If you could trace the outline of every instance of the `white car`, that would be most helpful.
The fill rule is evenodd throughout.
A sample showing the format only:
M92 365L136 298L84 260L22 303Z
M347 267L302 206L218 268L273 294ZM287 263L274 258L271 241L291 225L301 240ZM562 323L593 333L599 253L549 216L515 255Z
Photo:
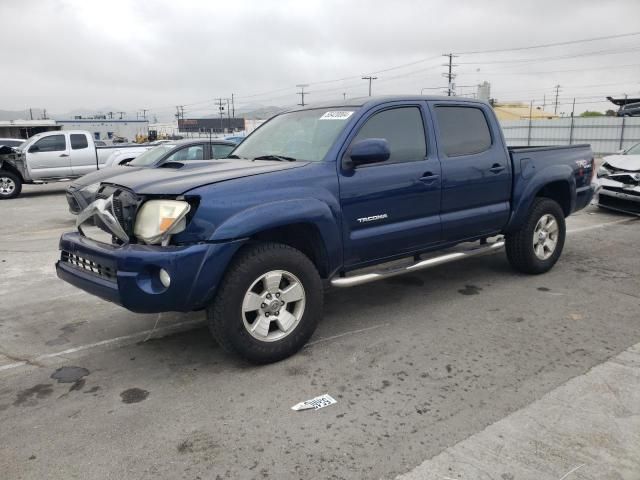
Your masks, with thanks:
M640 142L630 148L615 155L605 157L604 162L597 173L598 186L596 200L599 207L640 215Z

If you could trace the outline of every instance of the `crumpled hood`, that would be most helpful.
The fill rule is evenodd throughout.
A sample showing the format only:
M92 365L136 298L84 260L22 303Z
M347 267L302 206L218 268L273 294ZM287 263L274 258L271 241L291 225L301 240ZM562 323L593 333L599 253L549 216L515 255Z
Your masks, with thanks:
M206 166L198 162L186 162L182 168L142 168L131 171L132 167L123 167L123 172L102 182L109 183L125 187L139 194L164 195L179 195L198 187L210 184L238 178L303 167L307 162L256 161L235 159L221 159L208 162Z
M610 165L615 168L627 170L632 171L640 171L640 155L612 155L603 158L604 162L608 163Z

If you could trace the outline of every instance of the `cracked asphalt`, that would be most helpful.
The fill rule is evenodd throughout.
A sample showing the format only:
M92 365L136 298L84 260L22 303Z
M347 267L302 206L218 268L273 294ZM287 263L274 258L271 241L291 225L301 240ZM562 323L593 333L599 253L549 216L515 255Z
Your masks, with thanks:
M273 365L256 367L224 354L208 335L202 314L136 315L77 290L55 278L58 234L73 228L73 219L67 212L62 185L26 188L23 197L0 204L4 228L0 238L0 467L3 479L136 478L336 478L394 478L534 401L573 378L640 342L640 221L591 207L568 220L570 232L561 260L551 272L541 276L524 276L511 271L502 252L354 288L327 292L325 317L308 347L294 357ZM290 406L328 392L338 403L317 411L293 412Z

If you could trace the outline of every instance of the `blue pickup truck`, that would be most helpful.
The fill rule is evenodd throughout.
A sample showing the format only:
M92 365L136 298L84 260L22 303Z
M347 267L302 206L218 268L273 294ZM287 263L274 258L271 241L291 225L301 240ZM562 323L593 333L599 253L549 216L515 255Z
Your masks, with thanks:
M77 217L78 230L61 236L57 276L88 292L136 312L192 311L206 309L211 333L224 348L258 364L277 361L297 352L309 339L322 315L324 286L350 287L505 247L508 260L517 271L535 275L548 271L559 259L565 240L565 217L587 205L592 198L593 155L588 145L507 148L493 109L485 102L453 97L406 96L356 99L304 108L277 115L253 132L226 158L201 168L173 163L170 168L140 170L117 176L117 183L101 183L96 200Z

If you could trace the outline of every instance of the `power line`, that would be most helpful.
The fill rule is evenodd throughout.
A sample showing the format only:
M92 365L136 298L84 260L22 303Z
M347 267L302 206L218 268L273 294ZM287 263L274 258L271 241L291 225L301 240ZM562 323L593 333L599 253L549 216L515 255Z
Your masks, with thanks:
M495 49L460 52L455 52L459 55L467 55L487 53L492 53L527 50L534 49L568 45L588 42L613 39L640 35L640 31L638 32L633 32L621 34L588 38L576 40L566 41L535 45L502 49Z
M540 57L524 59L490 60L492 61L464 62L460 62L459 65L478 65L497 64L520 63L529 63L545 61L549 61L565 59L581 57L592 56L608 55L621 54L640 50L639 46L635 46L624 49L613 49L601 50L590 52L578 53L549 57Z

